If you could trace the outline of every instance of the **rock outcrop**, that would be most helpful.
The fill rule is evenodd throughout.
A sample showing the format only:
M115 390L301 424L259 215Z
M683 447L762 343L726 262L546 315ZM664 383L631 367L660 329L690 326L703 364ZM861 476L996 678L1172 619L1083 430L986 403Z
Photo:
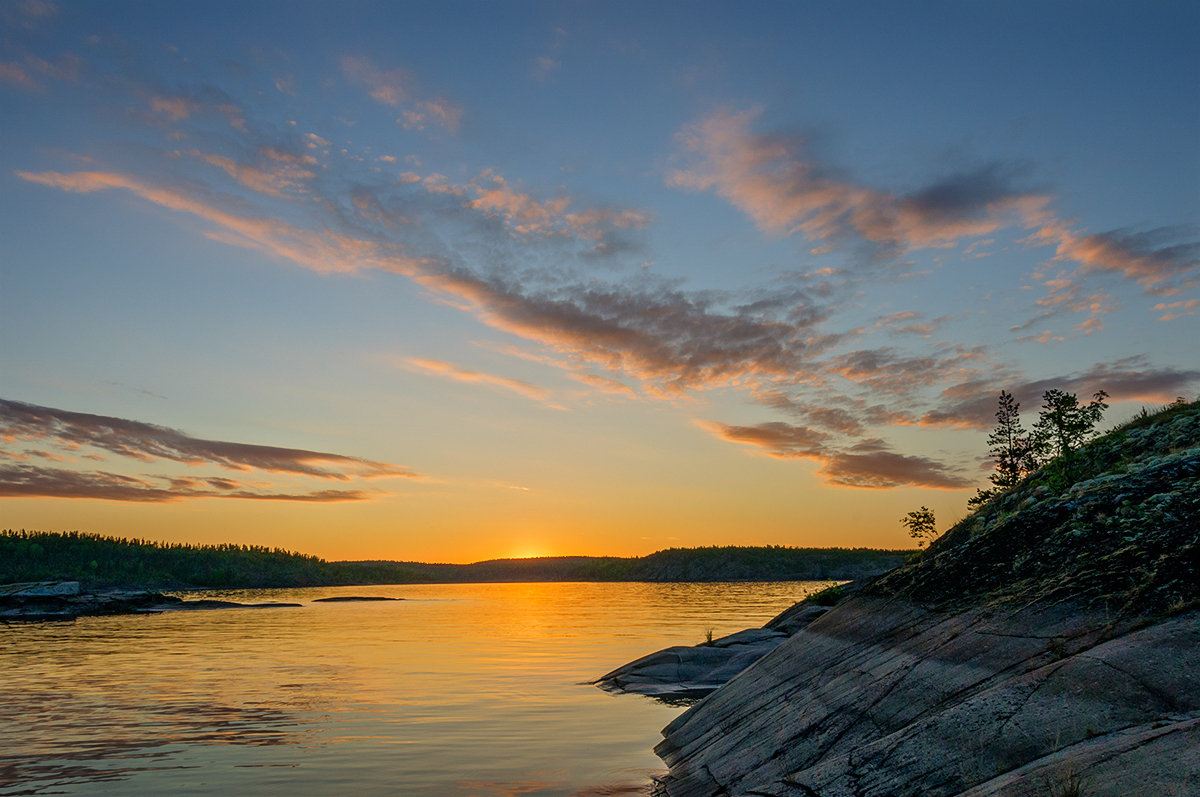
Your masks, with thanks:
M604 675L594 683L607 691L641 694L663 699L669 702L699 698L709 694L771 651L789 636L785 633L768 629L748 629L701 645L670 647L645 656Z
M1040 471L960 523L913 561L869 583L812 622L801 621L804 605L788 611L797 622L779 628L791 635L669 725L656 751L670 767L659 791L673 797L754 795L842 797L1200 794L1200 402L1138 419L1087 446L1072 462Z
M895 797L901 795L1043 795L1078 778L1088 785L1086 794L1189 794L1185 784L1200 785L1200 613L1195 610L1144 626L1131 622L1113 628L1102 610L1081 611L1067 604L1003 613L981 608L945 616L902 600L860 596L849 601L802 630L666 728L657 752L671 769L665 790L672 797L722 795L792 795L808 797Z

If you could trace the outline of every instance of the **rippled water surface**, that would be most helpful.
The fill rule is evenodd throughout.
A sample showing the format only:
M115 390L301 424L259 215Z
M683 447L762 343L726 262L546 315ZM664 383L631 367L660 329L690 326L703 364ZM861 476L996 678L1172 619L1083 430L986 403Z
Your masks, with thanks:
M584 683L633 658L670 644L696 644L710 628L716 636L760 624L821 585L795 582L764 584L500 584L330 588L209 593L235 601L296 601L302 608L228 610L91 618L65 623L0 625L0 794L313 794L552 795L637 794L662 765L651 751L662 729L681 709L636 696L612 696ZM388 595L405 601L361 603L312 603L313 599L336 595Z

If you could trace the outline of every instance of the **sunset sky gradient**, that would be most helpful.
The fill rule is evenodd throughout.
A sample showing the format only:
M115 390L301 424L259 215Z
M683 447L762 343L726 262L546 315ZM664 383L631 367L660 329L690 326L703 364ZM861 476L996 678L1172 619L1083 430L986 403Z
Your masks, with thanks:
M1044 389L1110 393L1107 425L1200 388L1200 6L1187 3L482 3L81 3L17 0L0 8L0 525L202 543L235 542L284 547L330 558L447 561L554 554L637 555L668 547L720 544L901 547L910 544L898 517L924 503L948 526L990 471L985 440L1000 389L1012 391L1032 421Z

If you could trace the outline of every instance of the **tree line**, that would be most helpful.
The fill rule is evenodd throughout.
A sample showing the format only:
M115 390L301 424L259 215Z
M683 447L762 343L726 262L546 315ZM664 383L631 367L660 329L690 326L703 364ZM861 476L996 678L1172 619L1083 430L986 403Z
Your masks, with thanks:
M765 547L745 546L663 550L643 557L555 557L485 561L466 565L391 561L335 562L279 548L230 544L201 546L120 538L80 532L5 531L0 532L0 583L75 580L90 588L138 586L144 588L250 588L380 584L548 581L695 581L844 580L881 572L902 563L907 552L874 549Z

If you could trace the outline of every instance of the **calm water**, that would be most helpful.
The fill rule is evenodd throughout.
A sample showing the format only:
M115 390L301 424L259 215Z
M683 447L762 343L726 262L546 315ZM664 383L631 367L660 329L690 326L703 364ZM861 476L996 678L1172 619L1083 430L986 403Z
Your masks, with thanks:
M0 794L251 794L636 795L662 766L651 750L662 728L681 710L640 697L610 695L584 683L644 653L672 644L695 644L711 628L716 636L760 624L821 585L795 582L760 584L498 584L331 588L211 593L243 602L274 600L304 603L304 608L197 612L81 619L72 624L0 625ZM350 594L404 597L402 602L312 604L313 598Z

